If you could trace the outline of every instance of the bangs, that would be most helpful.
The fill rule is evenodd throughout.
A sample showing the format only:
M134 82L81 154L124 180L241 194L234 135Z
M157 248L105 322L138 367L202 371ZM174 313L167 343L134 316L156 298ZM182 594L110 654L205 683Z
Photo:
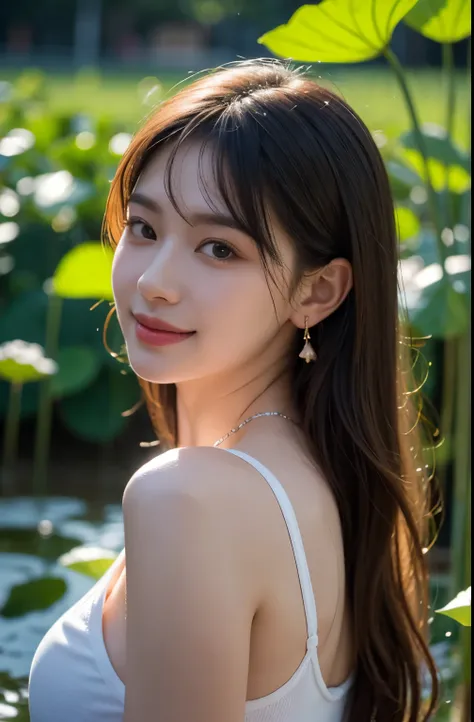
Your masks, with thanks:
M271 217L277 218L276 209L268 196L271 185L271 166L263 149L262 136L265 132L253 115L246 112L235 114L228 107L215 118L193 118L181 131L164 140L165 145L173 145L166 164L164 183L166 193L176 212L189 224L185 213L178 202L173 183L173 170L177 155L182 148L192 143L200 143L197 172L199 188L209 207L216 213L222 212L221 202L236 223L255 243L265 272L277 283L272 267L285 268L272 228ZM210 159L213 188L209 187L204 168L204 155Z

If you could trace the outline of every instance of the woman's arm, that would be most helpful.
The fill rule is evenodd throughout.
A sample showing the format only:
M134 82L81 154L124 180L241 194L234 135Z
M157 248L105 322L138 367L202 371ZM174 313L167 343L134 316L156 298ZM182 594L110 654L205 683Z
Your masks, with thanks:
M127 486L123 498L127 579L127 624L125 722L242 722L245 712L251 624L254 612L237 543L228 530L229 526L211 496L213 483L218 483L220 462L209 469L209 455L197 449L188 449L170 464L164 461L152 470L137 474ZM215 478L215 482L202 483L205 478Z

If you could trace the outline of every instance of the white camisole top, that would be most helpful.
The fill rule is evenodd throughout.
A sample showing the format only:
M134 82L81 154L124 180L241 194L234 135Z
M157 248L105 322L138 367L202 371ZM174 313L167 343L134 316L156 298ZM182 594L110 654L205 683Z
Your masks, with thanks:
M75 604L60 617L42 639L34 655L29 675L29 709L31 722L123 722L125 686L116 673L109 659L104 642L102 627L102 612L109 580L123 557L123 550L104 576ZM323 680L318 659L317 613L311 580L301 535L292 505L282 485L270 471L254 458L239 450L227 449L253 466L269 484L279 504L288 529L299 577L307 623L307 652L296 672L283 686L263 698L247 701L244 722L342 722L354 673L339 687L328 688Z

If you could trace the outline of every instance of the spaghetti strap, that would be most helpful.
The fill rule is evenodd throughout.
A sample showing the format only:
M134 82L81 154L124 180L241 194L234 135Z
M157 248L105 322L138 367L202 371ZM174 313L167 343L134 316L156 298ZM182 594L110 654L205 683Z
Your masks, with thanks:
M265 479L271 488L278 502L287 526L293 550L301 588L306 618L308 635L307 644L308 649L317 647L318 642L317 629L317 614L314 594L308 565L301 534L293 507L287 494L282 485L270 470L253 457L246 453L235 449L222 449L242 458L255 468Z

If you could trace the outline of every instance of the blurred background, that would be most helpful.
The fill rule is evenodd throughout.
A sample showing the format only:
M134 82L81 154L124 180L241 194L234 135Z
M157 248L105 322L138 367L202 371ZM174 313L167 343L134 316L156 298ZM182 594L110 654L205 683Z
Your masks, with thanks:
M301 3L296 0L103 0L18 0L0 5L0 439L3 445L0 514L0 719L28 720L25 681L34 650L49 625L94 582L57 560L78 545L117 551L123 546L120 500L130 475L160 449L146 444L155 438L138 385L128 366L107 353L102 333L111 302L110 290L99 277L82 287L77 277L91 277L109 183L132 135L156 105L199 72L233 60L274 55L257 38L288 20ZM451 248L450 293L437 294L435 266L439 264L432 232L425 225L427 198L421 160L407 139L412 123L401 83L383 56L363 63L317 63L310 72L349 101L368 125L389 167L401 237L401 266L415 334L430 337L414 354L415 373L422 384L430 438L428 462L444 490L444 520L430 557L433 610L453 596L453 577L466 580L466 535L470 536L470 520L458 516L470 501L469 388L466 381L470 281L470 37L445 46L402 22L395 28L391 42L430 138L446 144L430 158L434 192L451 210L451 219L443 228L445 248ZM432 644L444 672L444 705L438 720L449 718L462 668L458 626L450 618L437 616L432 625ZM113 316L107 335L108 347L120 356L123 341ZM456 471L454 460L462 458L464 466ZM460 551L453 563L453 542Z

